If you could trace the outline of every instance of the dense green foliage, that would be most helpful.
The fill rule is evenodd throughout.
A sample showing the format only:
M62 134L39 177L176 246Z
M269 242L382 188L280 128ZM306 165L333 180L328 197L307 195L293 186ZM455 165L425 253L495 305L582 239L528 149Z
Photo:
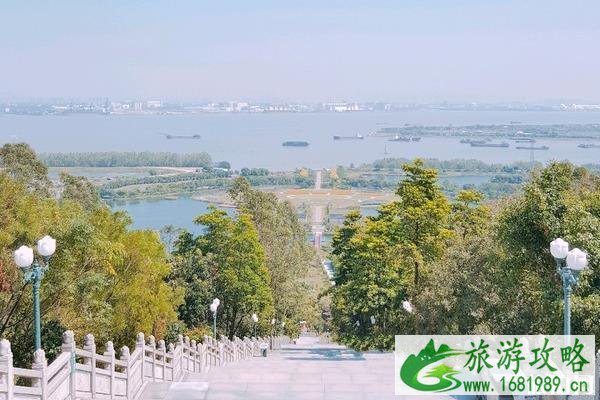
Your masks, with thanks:
M508 164L491 164L475 159L454 159L448 160L428 159L424 159L423 162L426 167L435 169L441 172L498 173L508 173L512 174L519 173L526 173L532 171L532 169L541 165L540 163L533 165L529 162L516 162ZM360 168L371 168L375 170L401 170L405 164L411 161L404 158L386 158L374 161L371 165L367 165Z
M298 333L298 321L306 321L313 327L319 326L321 308L317 302L318 293L324 283L322 270L316 259L314 250L308 243L305 226L299 221L296 211L290 203L278 201L275 194L252 189L248 181L243 178L237 178L229 192L238 209L250 216L258 231L260 241L264 249L271 279L271 288L274 304L274 317L281 321L287 321L286 332L293 335Z
M50 180L48 178L48 169L37 157L31 148L27 145L23 143L11 144L9 143L0 148L0 169L9 176L23 183L30 190L34 191L38 194L44 196L49 195Z
M60 175L60 180L63 186L62 191L61 198L65 200L71 200L81 205L83 208L88 209L99 207L101 203L96 187L84 177L70 175L63 172Z
M59 185L54 189L47 176L47 169L27 145L7 145L0 149L2 168L0 175L0 262L0 335L11 340L17 364L26 366L32 352L31 286L22 282L22 273L13 265L12 252L22 244L30 244L47 233L57 239L57 250L42 284L43 343L48 355L55 355L64 329L74 329L79 340L86 333L93 332L101 349L104 341L113 340L116 345L131 344L139 331L174 340L178 334L186 334L197 340L210 333L212 317L208 307L214 297L222 300L218 312L218 331L230 337L249 335L254 327L250 319L252 312L260 315L259 334L283 332L281 321L287 322L285 333L296 335L301 318L317 325L321 313L316 300L323 273L315 261L313 248L307 244L304 228L290 204L278 202L274 195L254 191L244 179L236 181L231 193L240 211L233 218L217 208L197 217L196 222L204 227L204 233L196 237L170 226L160 233L173 254L168 254L157 232L129 229L130 218L122 212L113 213L100 199L95 187L84 178L61 173ZM229 176L227 171L212 171L213 176ZM182 176L192 182L201 173ZM278 324L270 325L271 318L277 318ZM166 177L148 177L159 181Z
M210 156L205 152L184 154L163 152L73 152L71 153L44 153L40 154L40 158L44 164L50 167L145 167L149 166L164 167L200 167L207 168L212 167L212 161Z
M128 199L169 195L192 194L200 190L210 188L230 188L233 183L229 171L214 170L210 172L170 175L166 176L155 176L132 178L123 178L112 181L100 187L100 194L103 199ZM314 186L314 179L295 174L283 174L281 175L248 175L244 177L254 186L298 186L304 188Z
M231 175L229 172L221 170L215 170L210 172L191 173L167 175L162 175L138 177L134 177L120 178L107 183L102 186L102 191L106 192L107 191L117 189L123 187L135 185L145 185L163 183L168 183L190 181L202 181L206 186L206 181L210 179L225 178Z
M397 192L399 200L381 207L378 215L362 221L357 213L351 213L347 218L342 229L335 233L333 240L333 253L336 257L336 285L333 291L332 312L333 320L342 341L359 348L371 347L392 348L395 333L407 331L410 319L402 309L402 302L414 295L426 277L427 265L441 255L447 241L453 235L449 228L451 207L436 182L437 171L424 167L422 162L418 160L413 164L403 166L408 178L400 182ZM370 323L371 315L379 322L375 325Z
M179 308L180 317L188 329L207 329L213 321L208 306L214 297L223 301L217 318L218 331L230 337L250 335L254 327L250 317L253 312L259 315L258 334L279 333L282 329L281 322L286 322L285 333L298 334L298 322L302 320L318 325L321 310L317 306L318 284L323 282L322 271L316 266L314 250L307 243L305 230L290 204L278 201L273 194L253 190L244 178L238 178L229 192L236 204L238 212L234 219L224 212L214 209L195 220L206 228L204 233L196 237L184 231L175 244L175 269L172 282L185 290L185 301ZM274 318L278 321L275 327L270 322Z
M445 199L436 183L436 172L427 168L419 161L403 166L408 178L400 182L397 192L399 200L383 206L376 217L363 218L357 213L348 214L344 226L335 233L333 244L335 260L336 285L332 291L334 328L340 340L358 348L392 348L394 334L426 333L447 334L488 333L497 334L560 334L562 329L562 286L548 248L551 240L561 237L588 253L590 268L582 274L574 296L573 332L583 334L599 334L600 260L600 180L583 168L577 168L568 163L553 163L533 173L521 194L488 207L481 205L482 195L471 191L459 192L452 205ZM412 303L412 311L408 312L402 306L403 300Z
M198 217L195 222L206 227L206 232L194 238L188 233L183 233L176 245L177 267L175 273L176 282L185 289L185 302L180 308L181 318L189 328L197 328L203 324L208 325L212 318L208 306L214 298L219 298L222 303L218 311L218 329L230 338L248 333L250 324L249 318L252 313L271 315L272 297L269 289L270 277L263 249L259 241L257 232L249 216L243 213L239 214L236 219L231 218L223 211L213 208L208 213Z
M269 170L265 168L242 168L240 171L240 175L245 177L250 176L265 176L269 175Z
M21 245L32 245L44 235L50 235L57 239L57 250L50 263L50 268L42 281L41 296L41 308L44 327L44 345L50 355L55 350L52 346L59 345L61 331L67 327L75 331L79 339L86 333L93 331L100 345L111 339L116 345L131 344L139 331L162 336L167 326L177 318L175 310L181 299L179 292L164 282L171 269L162 243L155 232L129 230L130 220L124 213L114 213L106 206L101 204L90 185L79 178L63 176L64 194L59 200L45 195L52 188L39 186L45 180L33 158L33 170L7 174L0 171L0 283L0 336L11 339L17 365L25 365L32 352L32 317L31 284L23 284L22 275L12 260L12 252ZM23 144L15 158L20 161L34 153ZM8 172L18 170L11 165L15 160L3 157L2 161Z

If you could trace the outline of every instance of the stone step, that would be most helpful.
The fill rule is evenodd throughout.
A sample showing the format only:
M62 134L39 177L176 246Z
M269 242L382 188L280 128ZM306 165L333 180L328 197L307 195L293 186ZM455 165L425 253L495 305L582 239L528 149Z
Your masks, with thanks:
M209 386L208 382L177 382L172 384L164 400L204 400L206 396Z
M183 382L161 382L149 383L146 387L141 397L144 400L204 400L209 386L207 381L185 381ZM190 379L201 379L201 374L190 374L195 375L188 378Z

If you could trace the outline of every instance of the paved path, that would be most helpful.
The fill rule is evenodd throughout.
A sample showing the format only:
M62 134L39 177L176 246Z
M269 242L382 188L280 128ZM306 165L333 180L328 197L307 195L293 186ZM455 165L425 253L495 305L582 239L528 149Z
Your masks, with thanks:
M240 399L257 400L344 400L348 399L357 400L402 399L394 394L394 364L393 355L389 353L358 353L334 344L319 344L317 338L309 337L301 337L296 345L289 345L278 351L270 352L267 358L256 357L223 367L218 367L201 376L192 377L188 380L201 380L205 382L185 382L175 384L169 388L166 384L161 393L155 390L156 396L145 396L145 398L183 400L236 400ZM419 400L426 399L420 395Z

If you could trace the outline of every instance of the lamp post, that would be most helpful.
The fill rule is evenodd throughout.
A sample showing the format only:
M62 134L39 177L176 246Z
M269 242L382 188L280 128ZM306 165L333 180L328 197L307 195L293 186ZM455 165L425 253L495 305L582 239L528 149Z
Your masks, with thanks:
M213 338L217 339L216 334L216 328L217 314L217 310L220 304L220 300L217 298L215 298L210 306L210 311L212 312L213 316Z
M254 313L252 314L253 326L253 337L256 337L256 331L258 319L258 317L256 313Z
M406 299L402 301L402 306L403 308L407 313L413 316L409 317L412 318L414 333L416 336L417 332L417 321L416 316L411 314L415 313L414 312L414 308L413 306L408 299Z
M563 329L565 336L570 336L571 331L570 322L571 311L570 306L570 299L572 291L572 287L577 284L580 272L588 267L586 253L577 248L573 248L570 252L568 243L562 239L558 238L550 243L550 251L556 262L557 268L557 272L561 277L563 285L564 314Z
M273 348L273 338L275 326L276 320L275 318L272 318L271 323L272 326L271 329L270 341L271 349Z
M42 278L49 268L49 263L50 257L54 254L56 247L56 241L49 236L45 236L37 242L37 251L43 260L43 264L35 258L33 249L27 246L22 246L14 252L14 260L17 266L23 271L24 277L24 283L32 283L33 291L34 332L34 344L35 350L41 349L41 325L40 304L39 293Z

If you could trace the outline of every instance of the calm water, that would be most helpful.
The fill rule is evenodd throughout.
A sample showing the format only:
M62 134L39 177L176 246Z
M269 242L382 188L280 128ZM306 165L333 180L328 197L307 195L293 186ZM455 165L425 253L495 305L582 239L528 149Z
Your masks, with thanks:
M139 151L208 152L214 160L228 160L234 168L249 167L264 167L274 170L290 170L298 167L323 168L339 165L360 164L384 157L384 145L390 157L427 157L443 159L462 158L474 158L489 162L506 162L530 159L529 151L498 148L472 148L460 143L458 138L424 138L419 143L389 142L384 138L369 138L353 141L332 141L332 135L366 134L376 130L381 123L390 126L400 126L407 123L429 125L506 124L512 121L536 124L574 123L600 123L600 113L592 112L484 112L428 111L421 110L391 113L287 114L207 114L176 116L123 116L81 115L59 116L0 116L0 143L25 140L40 152L94 151ZM202 229L193 223L194 217L207 211L207 203L184 198L173 200L147 201L112 206L113 208L127 211L134 220L133 227L159 229L166 225L173 225L198 234ZM536 160L568 159L576 163L600 162L600 149L578 149L576 141L539 141L537 145L547 145L552 149L535 153ZM311 142L308 148L281 147L284 140L305 140ZM201 134L201 140L167 140L162 134L190 135ZM471 177L473 184L489 178Z
M92 151L162 151L185 152L207 151L215 160L229 160L234 168L249 167L264 167L274 170L288 170L300 167L320 168L369 162L384 157L384 145L387 149L389 157L429 157L442 159L461 158L474 158L489 162L506 162L530 159L529 151L499 148L470 148L454 138L424 138L419 143L389 142L384 138L367 138L363 140L333 141L332 135L366 134L376 130L381 123L390 126L400 126L406 123L429 125L506 124L515 120L524 123L546 124L563 123L600 123L600 112L525 112L431 111L420 110L392 113L324 113L306 114L278 113L256 114L206 114L175 116L141 115L118 116L114 115L24 116L0 115L0 142L25 141L41 152ZM539 141L538 145L548 145L551 150L535 152L536 160L569 159L577 163L597 162L600 158L600 149L578 149L576 141ZM286 140L305 140L311 142L308 148L282 147L281 143ZM201 140L167 140L162 134L190 135L201 134Z
M113 210L125 211L132 217L133 221L132 229L154 229L158 230L167 225L172 225L178 228L183 228L197 235L202 232L202 227L193 223L193 221L196 216L206 213L209 203L201 201L197 201L186 197L181 197L176 200L146 200L139 202L135 202L116 204L111 205ZM225 209L229 214L234 211L230 208Z

